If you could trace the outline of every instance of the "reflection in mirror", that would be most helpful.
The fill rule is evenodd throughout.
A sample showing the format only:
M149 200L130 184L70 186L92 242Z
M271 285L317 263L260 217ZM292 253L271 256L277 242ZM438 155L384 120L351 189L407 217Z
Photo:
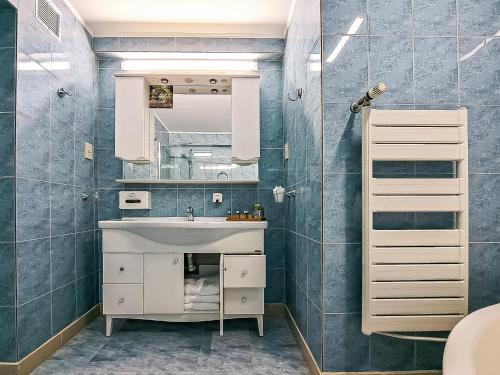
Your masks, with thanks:
M150 108L150 120L155 133L155 162L147 165L124 162L123 169L123 178L128 179L194 180L258 180L258 164L243 166L232 164L231 159L231 86L173 86L172 108Z

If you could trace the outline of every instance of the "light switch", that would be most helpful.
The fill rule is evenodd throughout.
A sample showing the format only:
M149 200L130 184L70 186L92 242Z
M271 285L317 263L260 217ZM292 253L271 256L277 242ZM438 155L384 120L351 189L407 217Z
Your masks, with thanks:
M87 142L85 142L84 149L84 155L85 159L92 160L93 158L93 145Z
M222 203L223 199L222 193L213 193L213 203Z
M287 142L284 147L284 159L287 160L289 159L289 146Z

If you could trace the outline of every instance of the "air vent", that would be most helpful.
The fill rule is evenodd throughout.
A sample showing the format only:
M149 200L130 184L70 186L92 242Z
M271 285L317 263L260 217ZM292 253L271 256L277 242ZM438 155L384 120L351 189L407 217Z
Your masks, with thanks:
M36 16L38 20L54 34L57 38L60 38L61 12L57 8L51 1L47 0L36 0Z

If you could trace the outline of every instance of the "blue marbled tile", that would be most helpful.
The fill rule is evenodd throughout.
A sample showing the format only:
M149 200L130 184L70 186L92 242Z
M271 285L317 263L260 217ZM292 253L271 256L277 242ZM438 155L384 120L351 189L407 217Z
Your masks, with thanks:
M178 52L205 52L205 38L193 37L176 37L175 44L176 42L175 50Z
M329 243L354 243L361 242L361 176L356 174L350 175L325 175L324 180L324 199L323 230L324 242Z
M284 230L280 229L267 229L264 234L264 247L266 256L267 266L269 268L285 268L285 234Z
M0 217L0 228L3 228L0 232L0 242L10 242L14 241L15 225L15 209L14 178L0 178L0 194L3 198L0 204L0 209L2 213Z
M242 212L246 210L249 211L253 205L259 201L259 191L255 188L233 188L232 191L231 204L231 208L234 214L238 211ZM267 209L267 207L264 208Z
M415 229L415 213L411 212L410 213L406 212L375 212L373 216L373 228L377 230L394 230Z
M16 43L16 11L14 8L10 8L4 7L0 15L0 48L15 47Z
M432 213L424 212L417 212L415 215L415 229L455 229L455 217L454 213L446 212L430 212Z
M15 307L0 307L0 321L3 323L0 326L0 361L5 362L17 362L16 343L16 314Z
M296 200L296 219L296 226L295 231L299 234L305 236L307 229L307 210L309 202L308 197L310 195L307 191L307 181L301 181L294 186L295 193L295 197L290 199Z
M99 59L98 62L98 68L101 69L118 69L118 71L121 67L121 60L117 59L113 59L109 58L111 59Z
M269 228L284 228L284 219L283 215L284 213L283 204L274 202L274 198L272 189L259 189L259 202L264 205L266 218L269 224ZM255 200L254 203L258 203ZM234 195L234 189L233 192Z
M296 293L296 322L298 325L301 333L307 338L307 305L308 299L306 294L304 290L297 284Z
M123 162L115 157L115 149L97 149L97 164L98 184L99 188L115 188L121 185L114 180L121 179L123 175Z
M54 290L75 280L75 235L71 234L69 235L59 236L51 238L51 248L50 252L52 275L52 286Z
M120 41L118 37L96 37L93 39L93 43L94 51L101 52L118 51L120 46Z
M70 78L53 76L51 79L51 86L54 87L63 88L71 94L71 96L67 96L60 98L55 90L51 92L50 101L51 108L50 115L51 129L63 133L67 134L70 136L74 136L75 115L75 93L74 70L70 73L73 79Z
M388 86L388 90L378 99L378 104L404 104L413 103L414 90L413 71L413 45L412 38L408 37L401 37L386 36L382 37L370 37L370 70L369 83L372 85L382 81Z
M2 139L0 146L0 152L2 156L2 162L0 165L0 177L11 176L15 176L14 164L15 148L14 150L15 138L15 118L13 113L0 113L0 139Z
M94 136L94 130L97 130L97 112L95 108L97 107L97 99L92 97L92 93L83 90L79 90L77 86L76 93L75 120L75 138L92 143L95 143ZM96 96L98 90L94 90Z
M98 215L98 220L106 220L117 219L121 217L121 211L119 208L119 189L99 189Z
M177 212L177 216L185 216L187 215L186 211L188 207L192 207L194 216L204 216L205 209L204 205L205 201L204 189L190 189L178 188Z
M307 239L306 238L307 244L307 292L308 296L313 303L317 306L321 306L321 287L322 289L321 278L322 271L321 267L322 259L321 243Z
M115 102L115 79L114 74L119 70L111 69L99 69L98 85L99 99L99 108L114 108Z
M67 185L51 184L51 235L61 235L75 232L75 187Z
M339 244L335 245L327 245L325 248L323 271L324 278L323 285L324 313L357 313L361 311L361 279L362 267L361 246L349 244Z
M151 216L177 216L177 189L151 189L152 199L152 205Z
M295 280L293 280L288 276L286 272L285 273L285 302L287 307L294 319L297 319L296 310L296 288L297 288Z
M490 38L485 40L484 38L459 38L459 44L460 66L460 87L461 103L466 105L475 104L487 104L496 105L500 104L500 85L498 85L498 77L500 73L500 68L498 62L500 58L500 38Z
M95 199L89 199L85 200L81 199L82 192L87 194L93 192L89 189L76 187L75 190L75 228L77 232L92 230L94 229L94 219Z
M209 188L205 190L205 211L204 216L208 216L219 217L226 216L231 207L231 189ZM221 193L223 197L221 198L223 199L222 203L213 203L213 193Z
M445 343L439 342L432 342L416 341L416 370L442 370L442 365ZM428 331L425 335L429 335ZM443 335L438 335L441 337Z
M85 146L84 142L81 142L76 139L74 143L75 167L75 171L74 184L77 186L93 187L94 179L94 164L93 160L86 159L83 155Z
M324 35L331 35L346 34L354 21L358 17L362 17L363 21L357 31L357 34L366 34L368 26L367 13L367 0L354 0L356 1L342 0L338 1L334 0L328 0L322 2L323 30L322 29Z
M86 232L76 234L76 277L79 278L94 272L95 268L94 249L95 240L94 239L94 230Z
M415 161L415 176L418 178L435 178L448 177L455 174L455 166L453 162L443 161Z
M77 317L81 316L90 310L96 303L96 293L95 274L91 274L76 280L77 290Z
M50 183L22 179L18 179L16 186L17 191L16 204L16 214L17 218L16 222L17 240L21 241L44 237L48 237L50 233Z
M368 5L369 23L369 31L371 35L410 35L412 31L412 4L411 0L370 0Z
M324 317L324 346L323 371L365 371L369 369L369 338L361 332L361 316L358 314L326 314Z
M307 177L308 161L306 160L307 156L307 132L306 119L305 114L303 110L299 109L296 113L295 119L296 123L296 145L293 156L296 160L296 164L295 179L298 182L304 182Z
M44 296L18 307L17 312L17 325L19 358L23 358L37 348L51 337L51 295L49 294L44 295Z
M265 301L267 303L284 303L284 290L285 278L284 280L285 269L266 268L266 278Z
M297 266L296 268L297 256L297 235L294 233L286 230L285 235L285 266L287 277L290 277L292 280L296 280L296 272Z
M16 173L18 177L30 178L49 181L50 149L50 129L44 126L40 126L40 123L29 118L21 114L17 115L16 154Z
M0 294L0 306L15 306L16 290L16 266L15 259L16 257L14 245L13 243L0 243L0 285L2 285L2 291Z
M326 104L323 111L324 121L324 162L323 166L325 173L361 173L361 114L351 114L348 105L342 104Z
M491 36L498 32L500 28L500 9L497 1L487 0L476 0L474 1L457 1L458 5L458 28L460 36Z
M0 58L0 63L2 67L0 71L0 97L2 97L2 101L0 103L0 112L13 112L15 109L15 67L16 57L15 48L5 48L1 49Z
M310 240L298 234L296 242L296 280L299 287L307 294L308 288L308 274L309 242Z
M321 219L322 221L321 211L322 199L321 194L322 188L322 184L320 176L316 176L316 177L308 179L307 183L306 200L306 236L313 239L317 241L321 241Z
M500 117L500 107L492 107L468 106L469 160L469 173L500 173L499 152L498 146L500 143L500 128L498 125L498 120Z
M404 340L378 335L372 335L370 338L370 370L379 371L394 371L415 370L415 342L410 340Z
M75 152L75 142L73 137L56 131L52 130L51 135L50 181L55 183L74 184ZM81 154L77 155L81 157Z
M231 52L232 50L232 39L230 38L206 38L204 42L205 50L208 52Z
M415 35L448 36L456 36L457 32L456 21L456 0L416 0L413 2L414 20L414 31Z
M495 304L500 303L500 285L498 282L498 271L500 268L500 243L471 243L469 251L469 267L470 271L469 290L469 311L471 312L484 307Z
M52 292L52 335L56 334L73 322L76 317L76 283L73 282Z
M352 102L353 98L364 94L368 87L368 37L351 36L335 58L330 63L329 58L333 58L333 52L335 52L341 42L341 36L325 36L323 43L323 52L322 56L323 60L323 101L327 103L338 102Z
M160 52L171 52L175 51L175 38L173 37L152 37L147 39L147 50L149 51Z
M267 52L282 53L284 50L284 40L275 38L233 38L231 42L232 46L231 47L231 52Z
M100 148L114 148L115 142L115 110L112 108L100 108L98 114L98 124L97 129L98 135L96 145Z
M322 319L322 315L320 311L316 305L309 298L308 302L307 313L308 320L307 327L307 343L311 351L318 366L321 366L322 362L322 350L323 334Z
M32 55L39 60L45 60L50 61L51 41L56 38L45 28L41 22L35 22L35 2L28 0L19 0L18 7L18 29L17 40L18 48L25 53Z
M259 161L259 170L260 188L273 188L277 185L284 185L284 166L283 149L262 149L260 153L261 153L261 157Z
M32 300L50 291L51 287L50 273L51 269L50 260L50 243L49 239L36 240L24 242L18 242L16 247L17 271L17 303L20 305Z
M260 144L262 148L283 148L283 118L281 109L263 109L260 113L260 120L261 124L260 129Z
M416 103L427 103L436 104L441 103L458 104L458 73L457 50L457 43L455 38L436 38L427 37L423 38L415 38L415 53L414 57L415 81L415 99Z
M497 186L500 186L500 175L496 174L492 175L470 175L469 178L469 232L469 237L471 242L500 242L500 217L498 214L500 198L500 191Z
M260 73L260 106L261 110L266 109L282 109L282 71L278 70L261 70Z
M273 61L262 60L258 61L258 70L268 69L275 70L282 70L283 68L283 62L281 61Z
M119 40L119 50L122 51L138 51L142 52L147 50L148 40L148 38L142 37L120 37Z

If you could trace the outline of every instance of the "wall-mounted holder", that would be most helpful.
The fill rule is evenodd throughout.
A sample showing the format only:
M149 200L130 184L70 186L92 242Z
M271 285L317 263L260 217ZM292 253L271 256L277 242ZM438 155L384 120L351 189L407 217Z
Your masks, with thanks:
M372 100L376 98L386 91L386 86L384 82L380 82L375 86L371 87L365 95L361 98L350 105L350 109L352 113L359 113L363 107L370 106Z
M81 199L84 201L88 200L90 198L98 199L98 192L93 192L90 194L87 192L85 191L81 193Z
M291 191L288 191L284 194L289 198L291 198L296 196L296 190L289 190Z
M57 94L60 98L64 98L66 96L73 96L63 88L59 88L58 90L57 88Z
M296 101L301 98L303 93L303 89L301 88L300 88L296 90L296 96L293 100L293 97L292 99L289 92L287 95L289 100L293 102Z

